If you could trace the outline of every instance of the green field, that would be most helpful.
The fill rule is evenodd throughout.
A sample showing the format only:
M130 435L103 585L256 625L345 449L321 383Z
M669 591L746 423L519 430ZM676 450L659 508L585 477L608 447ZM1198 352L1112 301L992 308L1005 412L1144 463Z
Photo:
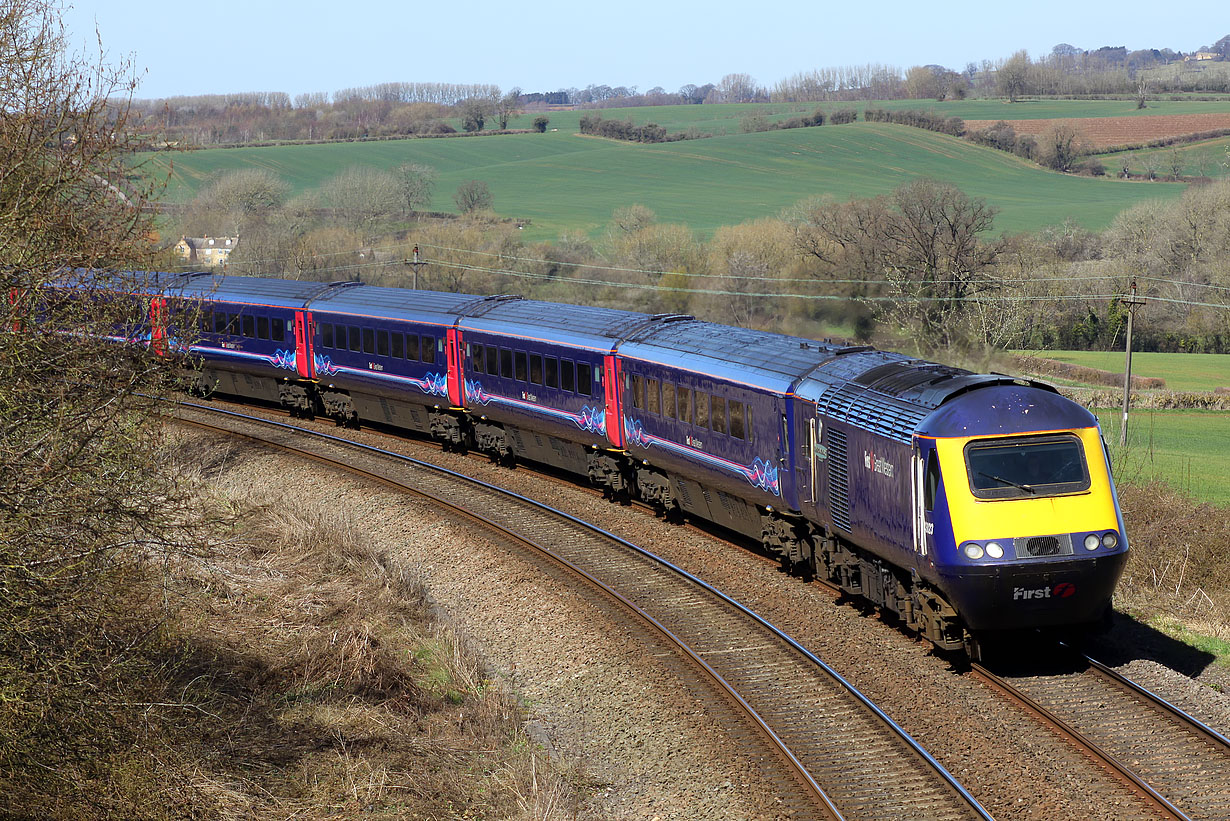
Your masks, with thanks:
M1105 165L1108 174L1116 174L1120 171L1122 157L1128 157L1130 173L1142 176L1150 165L1158 176L1169 176L1172 171L1172 155L1177 153L1182 163L1181 175L1189 177L1224 177L1230 174L1230 136L1190 144L1162 148L1142 149L1098 155L1098 159Z
M1120 448L1121 410L1107 410L1097 412L1106 440L1110 446L1116 482L1146 483L1159 479L1197 500L1221 506L1230 505L1230 459L1226 458L1230 449L1230 413L1211 411L1161 411L1135 410L1129 414L1128 443L1126 448Z
M440 173L432 210L455 211L451 196L461 182L477 179L489 184L497 214L531 220L526 239L554 239L564 230L595 233L608 223L613 210L637 203L652 209L661 221L683 223L706 235L721 226L772 215L806 197L825 194L840 199L881 195L920 175L947 181L1000 209L995 229L1010 232L1034 230L1071 219L1091 229L1105 228L1117 213L1143 200L1179 197L1184 186L1165 182L1146 185L1054 174L1007 154L923 130L888 124L860 123L727 136L654 145L637 145L579 136L566 129L542 134L224 149L148 155L147 172L168 178L167 201L186 202L216 173L243 168L266 168L285 179L296 193L315 188L350 165L389 168L409 161L433 166ZM709 106L669 107L702 113Z
M1193 392L1212 391L1219 387L1230 387L1230 354L1200 354L1137 352L1132 356L1132 372L1134 376L1164 378L1167 390L1181 392ZM1044 351L1040 352L1018 351L1023 354L1040 356L1058 361L1123 374L1125 362L1124 351Z

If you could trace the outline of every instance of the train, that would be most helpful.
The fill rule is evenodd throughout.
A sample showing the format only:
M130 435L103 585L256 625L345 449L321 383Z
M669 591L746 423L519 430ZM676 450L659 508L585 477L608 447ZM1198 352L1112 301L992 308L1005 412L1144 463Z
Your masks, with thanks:
M274 403L301 417L325 416L347 425L377 423L428 436L455 451L478 451L501 463L543 463L590 482L615 501L640 501L672 520L701 519L756 541L788 571L829 581L850 597L863 600L944 651L980 652L989 641L1022 631L1079 632L1105 623L1129 549L1107 451L1095 416L1045 383L995 373L980 374L894 352L723 325L680 314L659 314L530 300L516 295L479 295L381 287L350 280L325 283L217 274L142 272L124 288L139 301L146 328L117 336L192 356L195 391Z

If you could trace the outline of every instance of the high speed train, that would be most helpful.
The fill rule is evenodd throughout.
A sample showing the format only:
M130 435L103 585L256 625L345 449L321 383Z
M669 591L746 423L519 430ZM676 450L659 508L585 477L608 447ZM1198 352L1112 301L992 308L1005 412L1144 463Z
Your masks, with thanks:
M657 315L524 299L378 287L351 281L325 283L207 274L144 273L127 290L147 305L143 340L187 351L198 360L197 389L277 403L298 415L326 415L346 424L377 422L433 437L452 449L481 451L497 461L545 463L584 477L615 499L644 501L668 517L704 519L757 540L790 570L830 580L851 596L862 597L944 650L970 649L1003 630L1080 629L1104 619L1129 549L1106 451L1095 416L1044 384L997 374L978 374L896 353L726 326L675 314Z

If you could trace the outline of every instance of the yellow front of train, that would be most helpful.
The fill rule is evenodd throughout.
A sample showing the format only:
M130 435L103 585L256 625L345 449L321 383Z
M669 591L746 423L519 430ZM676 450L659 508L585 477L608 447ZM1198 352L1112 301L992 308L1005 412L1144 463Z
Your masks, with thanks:
M1000 410L1017 409L1017 414L998 414L997 426L965 425L964 435L935 437L935 447L944 481L944 506L936 530L945 534L943 547L937 544L937 569L949 597L971 630L984 631L1088 625L1108 615L1112 592L1125 564L1128 545L1105 450L1095 419L1084 409L1054 394L1036 402L1024 402L1020 394ZM1071 425L1050 427L1048 421Z

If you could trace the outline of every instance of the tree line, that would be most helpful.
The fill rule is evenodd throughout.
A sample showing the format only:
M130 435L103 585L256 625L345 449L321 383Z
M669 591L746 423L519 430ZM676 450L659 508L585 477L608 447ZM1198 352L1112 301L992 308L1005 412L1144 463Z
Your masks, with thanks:
M676 90L595 84L543 92L504 91L494 84L395 82L290 96L280 91L135 100L133 106L152 142L190 146L297 140L328 140L431 135L507 128L510 117L521 111L536 112L558 106L593 109L682 104L827 102L884 99L950 99L1004 97L1014 101L1024 96L1132 96L1143 106L1146 96L1182 92L1230 93L1230 65L1204 62L1200 65L1226 66L1221 70L1188 69L1184 53L1165 48L1130 51L1122 46L1082 50L1066 43L1035 59L1023 50L1000 60L984 60L956 68L934 65L902 68L877 62L804 71L765 86L746 73L728 73L715 82L685 84ZM1230 60L1229 35L1200 50L1223 61Z

